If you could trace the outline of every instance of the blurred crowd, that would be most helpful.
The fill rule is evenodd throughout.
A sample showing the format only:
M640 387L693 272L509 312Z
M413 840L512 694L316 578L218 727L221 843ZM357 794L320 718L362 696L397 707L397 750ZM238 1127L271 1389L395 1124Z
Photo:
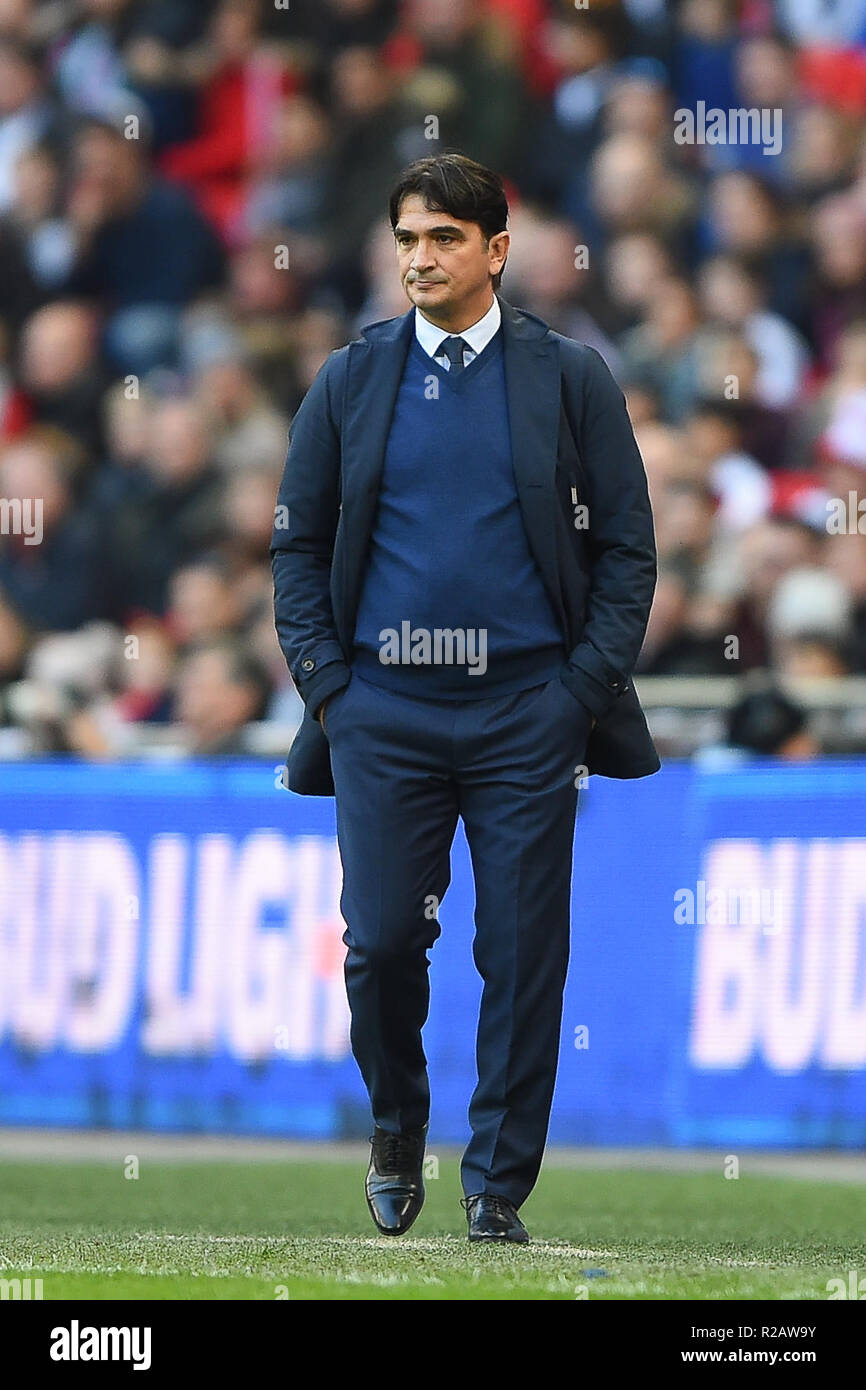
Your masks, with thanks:
M276 640L268 547L291 417L327 355L371 322L405 312L386 209L391 180L412 158L455 148L502 172L510 198L512 245L501 294L602 353L624 389L648 473L656 523L660 582L637 674L866 674L866 0L624 0L296 0L0 0L0 506L0 756L33 749L112 758L133 749L140 724L172 726L190 753L239 753L249 721L296 719L300 706ZM677 143L674 112L704 102L709 109L757 108L782 113L782 147L773 155L757 144ZM40 535L11 522L41 498Z

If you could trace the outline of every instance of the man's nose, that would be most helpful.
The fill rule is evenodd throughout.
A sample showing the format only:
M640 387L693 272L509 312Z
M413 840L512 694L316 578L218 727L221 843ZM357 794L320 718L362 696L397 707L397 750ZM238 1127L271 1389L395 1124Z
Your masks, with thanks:
M411 268L416 271L427 270L433 267L434 261L431 244L419 241L411 262Z

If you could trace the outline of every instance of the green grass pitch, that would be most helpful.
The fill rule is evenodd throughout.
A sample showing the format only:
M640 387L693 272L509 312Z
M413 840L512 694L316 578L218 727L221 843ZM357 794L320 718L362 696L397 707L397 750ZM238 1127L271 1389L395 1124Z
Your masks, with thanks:
M747 1156L735 1181L718 1174L550 1167L521 1211L534 1241L529 1247L490 1248L468 1245L454 1158L441 1159L438 1180L428 1180L426 1207L407 1236L397 1240L377 1235L367 1214L363 1196L363 1161L141 1161L138 1179L125 1178L122 1164L78 1161L34 1162L0 1161L0 1278L41 1278L44 1299L313 1299L490 1300L827 1299L827 1280L866 1275L866 1185L749 1175Z

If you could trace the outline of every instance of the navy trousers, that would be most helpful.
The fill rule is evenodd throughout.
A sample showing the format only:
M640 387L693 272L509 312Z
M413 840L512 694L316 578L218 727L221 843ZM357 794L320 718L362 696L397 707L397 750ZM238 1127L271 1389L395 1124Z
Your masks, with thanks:
M349 684L329 699L324 713L335 787L338 841L344 877L341 897L352 1049L368 1091L375 1124L396 1134L427 1123L430 1097L422 1034L429 1006L428 951L440 934L438 910L450 882L450 853L458 817L462 816L471 856L476 896L473 956L483 982L476 1051L478 1081L469 1108L471 1136L460 1167L464 1193L496 1192L520 1206L537 1180L547 1134L558 1059L563 993L569 954L571 877L578 776L591 726L591 713L576 700L558 677L517 693L456 702L409 697L375 686L353 671Z

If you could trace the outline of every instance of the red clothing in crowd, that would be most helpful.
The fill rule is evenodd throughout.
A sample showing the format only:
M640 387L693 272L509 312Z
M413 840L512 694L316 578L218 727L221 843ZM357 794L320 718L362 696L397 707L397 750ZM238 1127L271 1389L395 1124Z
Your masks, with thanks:
M801 50L797 58L798 79L805 97L831 105L856 115L866 113L866 53L861 49L845 49L812 47Z
M247 190L247 181L251 168L266 149L279 105L299 85L297 77L270 53L256 52L243 62L224 66L201 89L198 119L199 133L190 141L172 147L161 155L160 166L164 174L188 185L203 212L228 242Z
M24 432L32 420L32 408L26 395L18 387L10 386L0 390L0 440L7 441L12 439Z

